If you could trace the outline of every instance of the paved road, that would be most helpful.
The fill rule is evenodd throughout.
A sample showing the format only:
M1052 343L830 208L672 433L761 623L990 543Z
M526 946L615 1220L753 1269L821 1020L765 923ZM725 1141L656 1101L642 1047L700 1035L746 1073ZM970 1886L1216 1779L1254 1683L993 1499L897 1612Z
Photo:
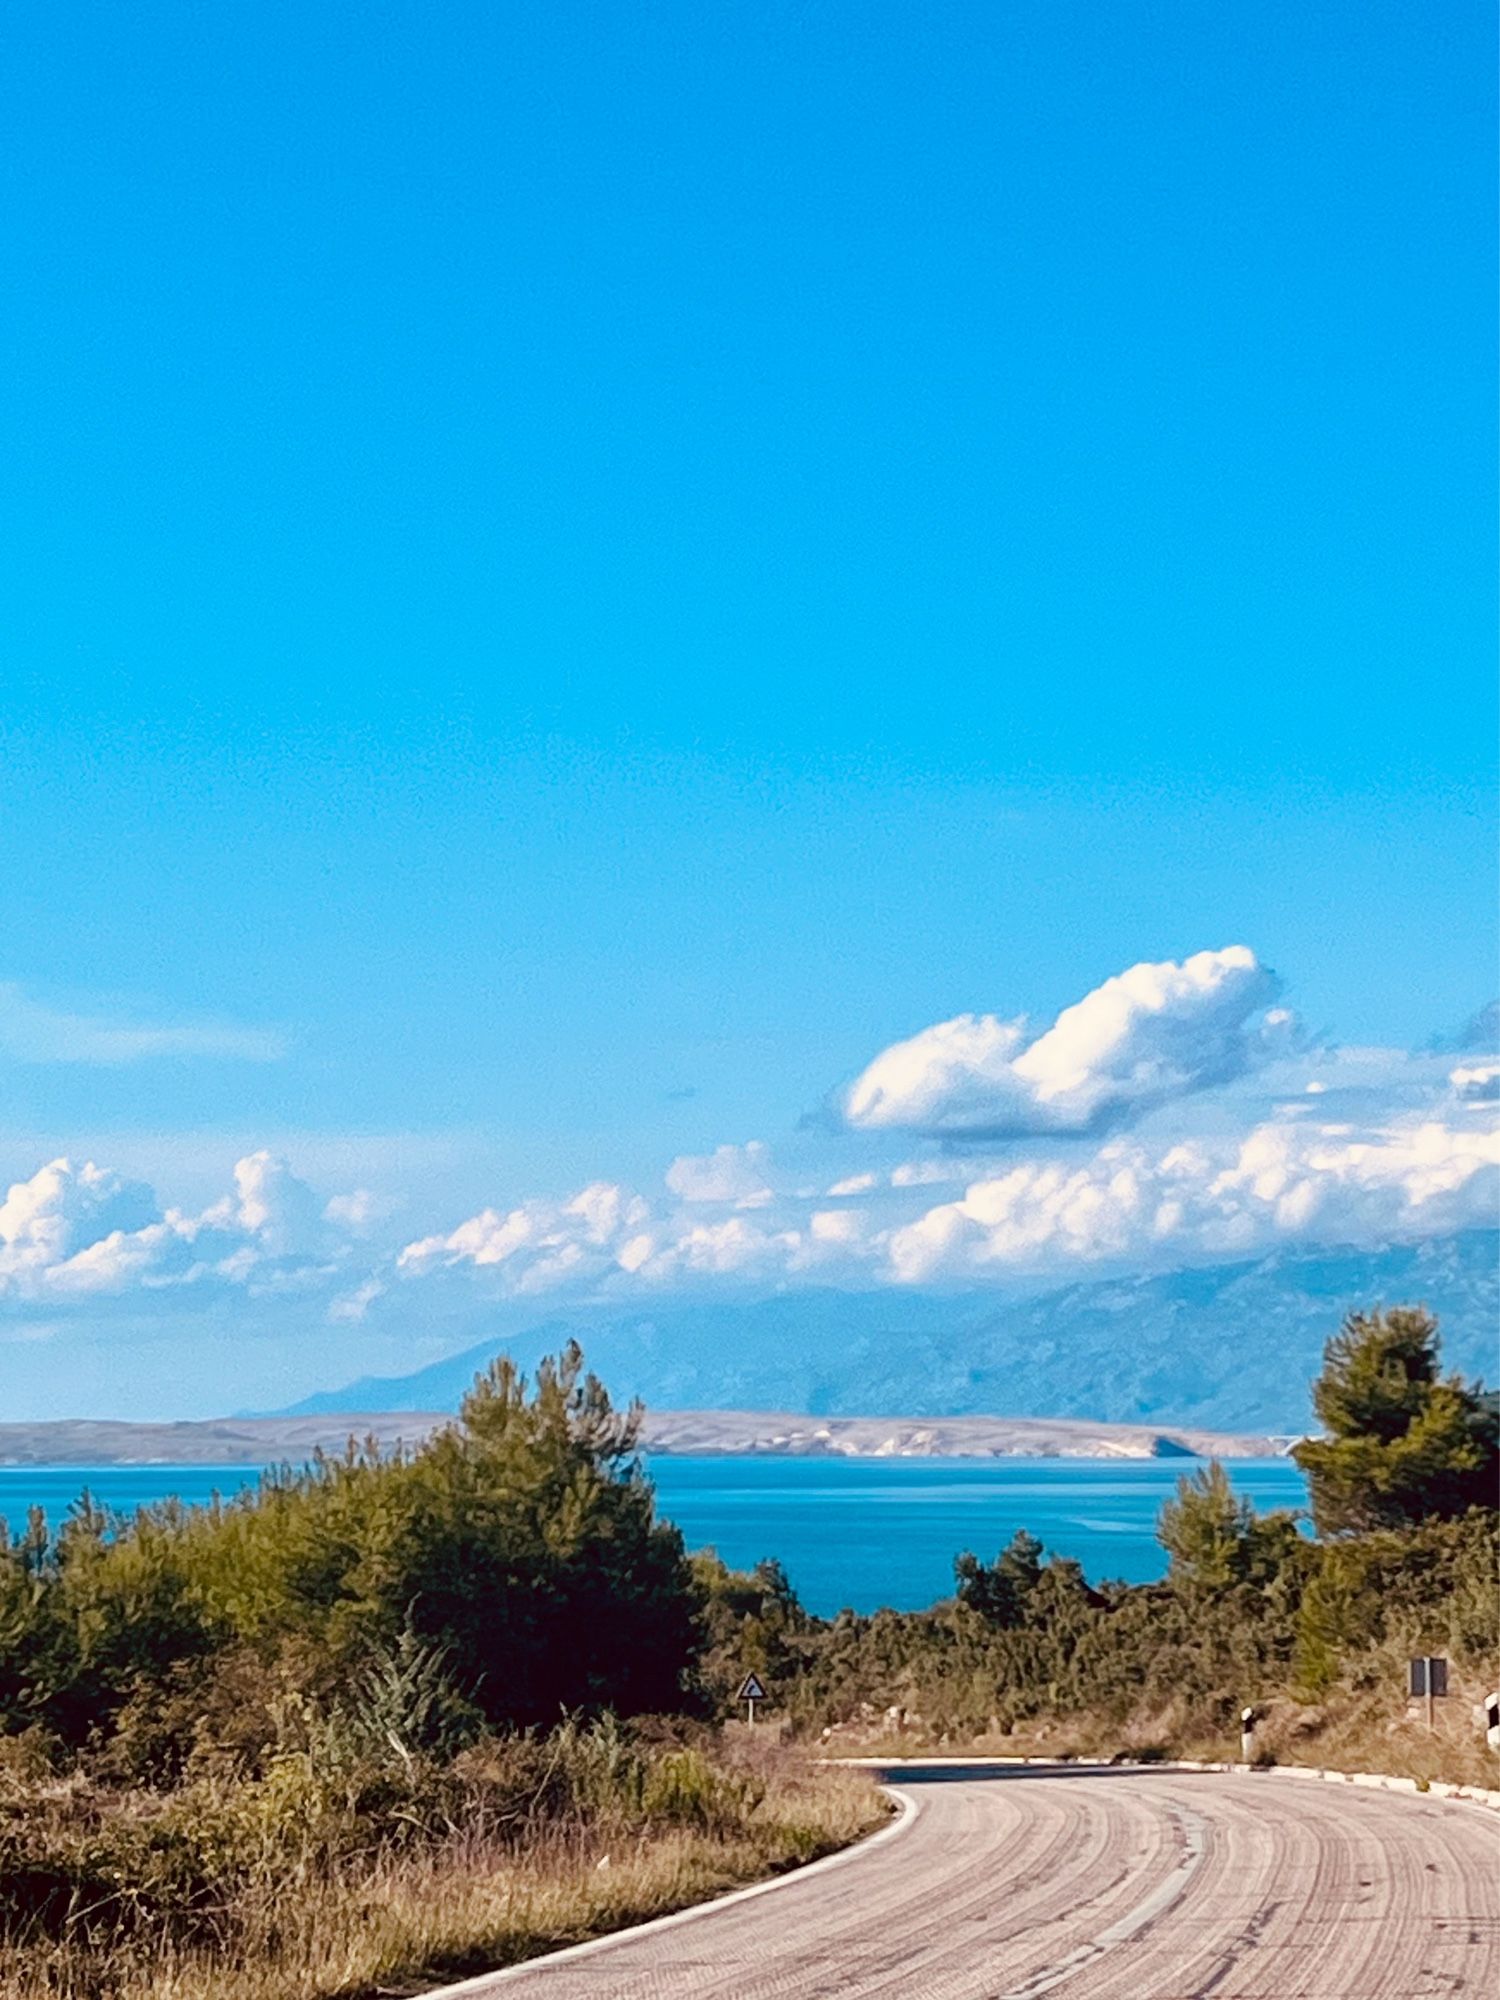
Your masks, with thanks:
M1414 2000L1500 1995L1500 1818L1474 1805L1253 1775L1099 1770L899 1776L899 1788L915 1805L911 1824L829 1869L635 1939L473 1983L470 1992L506 2000L1011 2000Z

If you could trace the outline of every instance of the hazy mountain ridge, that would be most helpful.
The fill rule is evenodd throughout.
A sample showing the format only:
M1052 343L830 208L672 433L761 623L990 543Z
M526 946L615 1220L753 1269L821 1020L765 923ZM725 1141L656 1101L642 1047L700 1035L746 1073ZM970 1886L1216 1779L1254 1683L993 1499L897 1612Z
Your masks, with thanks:
M556 1315L517 1335L488 1339L402 1378L367 1378L295 1403L284 1415L451 1409L492 1354L508 1350L525 1366L574 1337L617 1397L638 1395L656 1410L786 1411L850 1417L887 1409L916 1418L992 1414L1278 1433L1298 1432L1310 1421L1306 1385L1317 1369L1323 1342L1348 1309L1379 1303L1425 1302L1442 1320L1446 1363L1469 1374L1493 1377L1500 1304L1496 1231L1477 1230L1383 1250L1303 1252L1162 1275L1098 1280L1028 1297L997 1299L993 1292L963 1294L795 1292L752 1303L697 1303L629 1313L602 1308Z

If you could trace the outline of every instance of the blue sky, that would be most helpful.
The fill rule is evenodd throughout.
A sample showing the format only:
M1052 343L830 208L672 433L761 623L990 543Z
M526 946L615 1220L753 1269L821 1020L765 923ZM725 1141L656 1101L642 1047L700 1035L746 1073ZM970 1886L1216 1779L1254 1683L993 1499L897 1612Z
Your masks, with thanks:
M1307 1073L1200 1080L1138 1118L1244 1136L1336 1059L1359 1072L1361 1134L1452 1102L1455 1063L1410 1055L1474 1015L1495 990L1492 23L1479 7L1290 6L265 7L218 16L167 4L143 14L61 5L12 24L0 225L8 266L0 727L0 1191L61 1156L140 1185L127 1234L224 1201L235 1161L267 1152L321 1203L365 1189L359 1249L288 1309L115 1284L62 1308L16 1276L0 1394L37 1408L68 1340L87 1341L103 1399L223 1403L231 1381L291 1393L425 1337L422 1311L328 1318L406 1246L600 1182L659 1190L672 1161L756 1142L787 1163L773 1196L904 1166L825 1110L883 1049L966 1012L1045 1024L1118 973L1243 944L1280 976ZM1120 1135L1029 1133L970 1177L991 1180L1045 1141L1067 1167Z

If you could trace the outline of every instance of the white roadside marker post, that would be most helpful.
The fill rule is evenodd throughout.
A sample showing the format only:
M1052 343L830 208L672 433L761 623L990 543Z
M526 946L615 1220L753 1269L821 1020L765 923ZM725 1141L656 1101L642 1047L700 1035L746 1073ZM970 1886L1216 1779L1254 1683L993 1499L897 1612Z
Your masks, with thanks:
M1254 1726L1256 1718L1256 1712L1253 1706L1244 1706L1241 1711L1241 1753L1242 1761L1249 1764L1254 1762Z
M1435 1723L1435 1699L1447 1697L1448 1691L1448 1660L1442 1656L1419 1656L1411 1659L1409 1665L1409 1699L1423 1699L1426 1725L1429 1732L1433 1730Z

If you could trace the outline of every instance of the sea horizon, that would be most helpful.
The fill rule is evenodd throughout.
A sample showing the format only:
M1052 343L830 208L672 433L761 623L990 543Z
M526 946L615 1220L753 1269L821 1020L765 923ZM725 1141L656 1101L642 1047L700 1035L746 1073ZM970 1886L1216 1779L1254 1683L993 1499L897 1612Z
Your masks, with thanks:
M1167 1556L1155 1538L1156 1515L1183 1476L1205 1463L1191 1458L847 1457L673 1453L646 1455L661 1514L681 1528L688 1550L712 1548L732 1567L744 1570L765 1559L780 1563L807 1610L826 1618L840 1611L921 1610L953 1593L953 1559L966 1548L989 1560L1020 1528L1039 1536L1049 1554L1080 1561L1090 1581L1153 1582L1167 1573ZM269 1465L0 1466L0 1514L13 1534L24 1527L29 1507L41 1505L54 1533L71 1505L86 1489L96 1502L123 1514L171 1497L193 1506L245 1492ZM1293 1460L1282 1458L1236 1460L1230 1469L1235 1488L1258 1509L1304 1507L1307 1485Z

